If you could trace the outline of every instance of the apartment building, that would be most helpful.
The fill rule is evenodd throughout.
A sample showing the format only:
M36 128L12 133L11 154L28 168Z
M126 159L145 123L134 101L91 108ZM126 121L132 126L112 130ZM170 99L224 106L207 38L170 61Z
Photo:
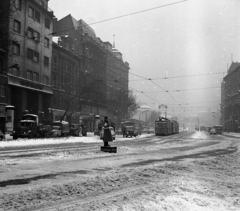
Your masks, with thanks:
M48 113L48 109L50 106L50 100L53 93L50 82L51 82L51 69L50 64L52 53L52 30L53 26L52 21L54 16L52 11L48 8L48 0L10 0L9 33L9 39L11 44L8 50L6 59L6 67L13 67L7 69L6 73L8 77L7 103L15 106L15 123L16 125L22 115L23 111L27 110L31 113L38 114L41 112Z
M222 124L225 131L232 132L239 132L240 122L240 63L236 62L232 62L232 63L229 68L227 74L223 79L223 81L221 85L221 124Z
M113 122L113 118L120 114L119 110L116 106L119 101L119 97L126 96L128 92L128 84L129 64L122 59L122 55L118 50L113 48L109 42L104 42L98 37L96 35L95 31L85 22L82 19L78 20L69 15L59 20L55 19L54 22L54 36L68 36L73 42L72 50L74 50L74 53L80 57L79 62L79 72L84 73L84 81L88 81L85 84L81 83L84 87L92 86L90 85L94 83L93 89L83 96L81 101L82 109L82 118L90 122L90 127L94 128L94 116L98 115L101 117L108 115Z

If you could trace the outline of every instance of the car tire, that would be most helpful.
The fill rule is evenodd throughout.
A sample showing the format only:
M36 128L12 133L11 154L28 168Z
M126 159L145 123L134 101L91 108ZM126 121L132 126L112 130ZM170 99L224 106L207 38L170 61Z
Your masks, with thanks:
M32 139L34 137L32 133L29 133L28 138L28 139Z
M17 140L18 138L18 136L14 135L13 138L13 140Z

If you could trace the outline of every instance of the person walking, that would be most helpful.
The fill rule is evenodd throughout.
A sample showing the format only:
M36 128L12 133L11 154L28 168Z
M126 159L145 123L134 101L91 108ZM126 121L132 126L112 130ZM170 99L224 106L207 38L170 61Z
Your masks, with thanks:
M109 128L110 125L109 124L108 118L106 115L104 118L103 128L104 130L103 143L104 141L104 146L111 146L107 143L110 142L113 140L112 137L111 132Z

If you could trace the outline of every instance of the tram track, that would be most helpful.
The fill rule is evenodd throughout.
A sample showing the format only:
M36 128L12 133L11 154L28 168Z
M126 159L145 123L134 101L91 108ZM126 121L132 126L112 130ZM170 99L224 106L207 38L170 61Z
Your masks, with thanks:
M85 154L88 152L95 153L99 153L101 144L100 142L90 143L75 143L67 142L69 143L53 144L49 145L27 146L23 147L23 146L19 147L3 148L0 149L0 158L8 158L31 157L52 153L58 153L68 151L74 152L75 151L81 154ZM154 135L142 138L135 138L128 140L121 141L121 138L119 138L119 141L114 141L112 145L113 145L121 149L122 148L126 147L130 148L136 146L136 147L140 146L142 147L147 146L154 145L157 143L155 142L164 143L179 140L180 142L182 138L186 139L186 133L182 134L177 134L169 136L156 136Z

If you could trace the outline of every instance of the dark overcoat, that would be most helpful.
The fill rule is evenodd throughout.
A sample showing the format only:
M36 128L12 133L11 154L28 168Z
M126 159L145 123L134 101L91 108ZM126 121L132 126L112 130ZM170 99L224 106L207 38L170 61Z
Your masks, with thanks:
M103 125L104 131L103 142L109 142L113 141L110 129L109 128L109 124L108 120L105 120Z

